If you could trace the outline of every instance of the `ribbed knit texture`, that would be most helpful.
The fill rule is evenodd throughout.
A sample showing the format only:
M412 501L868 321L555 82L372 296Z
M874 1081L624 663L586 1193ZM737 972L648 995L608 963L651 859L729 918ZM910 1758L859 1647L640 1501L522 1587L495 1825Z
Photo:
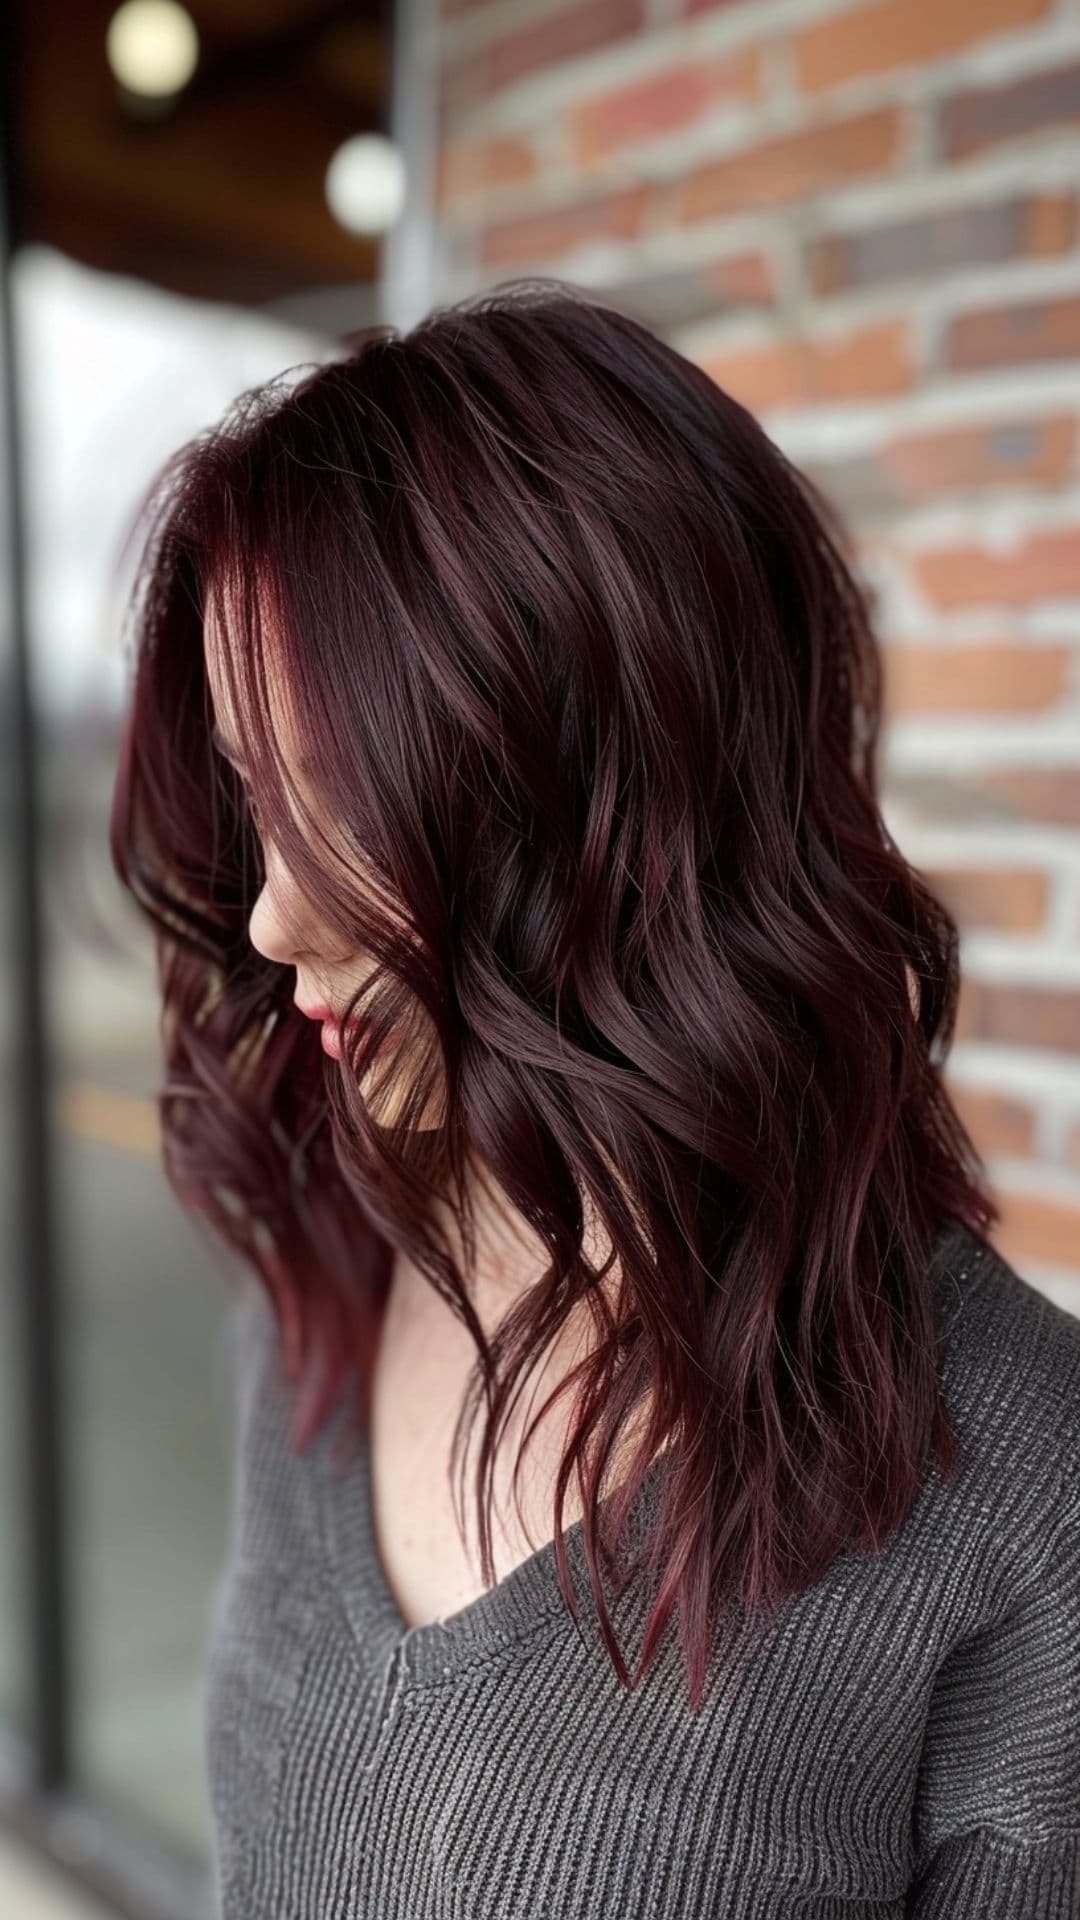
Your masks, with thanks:
M968 1464L954 1487L927 1476L912 1514L878 1556L842 1554L820 1583L786 1609L779 1630L749 1664L716 1659L698 1716L690 1716L675 1632L668 1628L656 1664L636 1691L618 1687L591 1613L579 1523L565 1532L586 1638L564 1611L550 1542L478 1600L440 1623L407 1629L374 1549L366 1452L342 1470L341 1407L303 1456L287 1449L288 1397L269 1304L250 1280L231 1310L236 1452L231 1539L212 1608L204 1704L217 1914L226 1920L837 1920L1080 1920L1080 1320L1049 1301L961 1225L950 1221L934 1249L935 1294L949 1331L942 1381ZM618 1640L631 1665L640 1643L640 1596L631 1585L611 1609ZM636 1526L650 1507L659 1457L632 1515Z

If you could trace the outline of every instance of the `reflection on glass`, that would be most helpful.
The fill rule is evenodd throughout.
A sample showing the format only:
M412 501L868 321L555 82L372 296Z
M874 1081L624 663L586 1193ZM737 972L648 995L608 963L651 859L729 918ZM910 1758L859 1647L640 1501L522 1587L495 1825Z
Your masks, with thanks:
M18 1485L22 1450L22 1384L18 1371L19 1312L16 1294L14 1194L13 1178L16 1148L14 1102L13 1015L14 963L11 914L0 914L0 1058L4 1092L0 1102L0 1492L0 1726L25 1734L28 1704L25 1695L26 1662L22 1653L25 1619L24 1592L18 1576L23 1538L23 1514ZM3 808L0 835L0 885L5 903L13 897L13 756L11 748L12 710L7 694L10 658L0 661L0 804Z
M72 1753L77 1785L186 1849L208 1850L202 1715L203 1656L226 1542L230 1416L224 1337L230 1287L211 1250L182 1216L160 1171L155 1104L162 1074L152 937L111 873L107 829L121 717L129 691L121 621L125 582L115 579L121 534L159 462L249 384L312 355L312 343L266 320L184 301L88 271L45 249L30 249L16 259L16 301L23 352L31 648L44 743L42 847L51 1050L57 1069L55 1113L57 1240L66 1307L63 1383L71 1531L67 1585L72 1631ZM0 1421L7 1419L10 1303L0 1281ZM10 1693L12 1600L0 1586L0 1686ZM8 1519L11 1448L0 1426L0 1526ZM13 1556L0 1552L5 1584Z

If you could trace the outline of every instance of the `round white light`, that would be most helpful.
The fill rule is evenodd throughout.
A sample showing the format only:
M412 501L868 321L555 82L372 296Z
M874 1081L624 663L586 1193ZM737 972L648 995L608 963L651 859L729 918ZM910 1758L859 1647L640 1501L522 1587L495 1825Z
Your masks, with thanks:
M106 55L115 79L132 94L161 99L177 93L188 83L198 62L199 42L196 28L188 11L175 0L125 0L110 19L106 35Z
M327 203L336 220L348 231L362 235L378 235L388 230L400 216L405 202L406 179L404 162L398 147L382 134L367 133L350 137L334 153L327 167L324 186Z

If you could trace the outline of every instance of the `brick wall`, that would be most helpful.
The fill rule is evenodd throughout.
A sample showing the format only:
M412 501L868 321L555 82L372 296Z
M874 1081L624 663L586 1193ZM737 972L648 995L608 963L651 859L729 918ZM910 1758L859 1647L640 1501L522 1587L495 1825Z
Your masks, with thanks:
M964 987L948 1078L1004 1208L996 1243L1036 1285L1080 1311L1080 0L519 0L448 0L432 28L440 101L435 234L438 299L524 272L553 273L599 289L646 320L754 410L772 436L840 502L877 595L889 697L883 768L887 819L909 859L928 874L960 922Z

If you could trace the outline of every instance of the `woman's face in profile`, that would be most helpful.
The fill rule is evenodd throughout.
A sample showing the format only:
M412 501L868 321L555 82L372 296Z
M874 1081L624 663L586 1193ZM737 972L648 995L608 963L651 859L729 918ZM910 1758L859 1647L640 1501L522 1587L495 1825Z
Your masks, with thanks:
M294 1001L303 1014L320 1017L323 1047L334 1058L341 1058L340 1033L336 1025L351 997L373 975L373 965L362 953L337 951L334 937L291 874L271 835L261 835L266 877L249 918L249 935L252 945L267 960L296 970ZM214 712L215 743L244 779L246 772L221 662L220 637L211 609L204 625L204 660ZM399 1107L402 1082L399 1060L395 1060L393 1077L383 1072L385 1056L396 1048L393 1031L380 1051L380 1118L391 1123ZM275 733L285 755L291 781L314 811L319 811L295 756L288 751L289 734L280 708L275 711Z

